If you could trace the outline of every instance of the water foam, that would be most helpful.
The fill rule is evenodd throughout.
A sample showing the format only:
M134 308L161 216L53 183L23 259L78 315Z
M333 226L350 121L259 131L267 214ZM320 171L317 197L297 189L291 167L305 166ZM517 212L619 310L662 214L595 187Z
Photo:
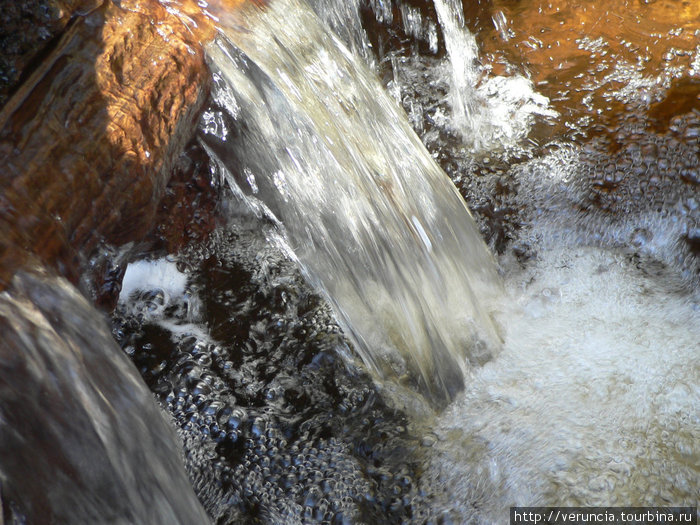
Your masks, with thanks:
M175 296L181 295L185 292L186 280L186 275L179 271L175 262L164 258L156 260L141 260L130 263L127 267L122 282L122 286L119 299L122 302L126 302L131 294L139 290L157 288L170 295Z
M697 497L700 423L700 311L698 299L684 292L668 292L670 275L649 275L638 260L618 250L558 244L540 247L538 259L523 270L516 262L509 266L506 281L513 307L503 313L507 326L505 348L499 357L474 372L464 395L441 416L437 433L443 440L432 462L428 479L448 491L448 499L457 503L464 515L485 523L506 522L510 505L619 505L695 504Z

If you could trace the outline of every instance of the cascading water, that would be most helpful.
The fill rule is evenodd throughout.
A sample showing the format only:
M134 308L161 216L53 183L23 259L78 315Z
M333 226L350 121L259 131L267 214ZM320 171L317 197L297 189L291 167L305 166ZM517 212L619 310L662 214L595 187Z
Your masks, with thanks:
M617 43L630 50L637 26L618 42L608 34L596 40L564 34L540 41L525 22L526 33L514 33L506 2L495 2L491 10L501 46L516 35L527 49L543 49L544 60L557 60L551 50L565 41L576 41L589 68L575 66L565 54L541 84L560 97L556 109L568 111L569 98L581 97L589 110L581 119L562 118L558 124L591 139L552 145L544 152L531 145L520 149L520 161L498 151L503 146L515 146L533 122L520 129L516 118L492 143L465 138L473 157L463 158L458 148L428 129L422 135L451 165L450 176L484 207L481 224L511 237L511 243L500 259L511 301L504 313L505 343L502 355L474 372L463 396L441 415L433 429L437 443L423 479L431 486L445 488L452 518L463 523L505 523L512 505L694 505L697 499L698 473L700 323L697 290L697 263L685 245L697 229L698 124L700 106L674 108L673 123L660 125L657 110L649 110L649 100L664 100L671 77L697 76L693 49L667 53L662 71L643 71L651 56L636 56L636 67L612 53ZM488 98L472 87L469 95L481 100L469 120L462 118L454 94L459 83L450 75L450 107L457 122L439 121L440 107L431 107L410 86L413 63L406 59L398 75L407 110L422 103L426 121L462 135L490 129L491 117L511 104L507 90ZM454 58L449 40L465 32L448 2L435 0L451 62ZM555 24L572 27L576 7L548 6L555 13L542 24L544 34ZM525 100L542 101L529 82L515 74L499 82L521 82ZM615 119L604 131L591 125L591 113ZM555 114L548 106L535 104L533 113L549 117ZM621 116L613 112L612 100L627 104ZM522 209L514 229L507 216ZM596 23L600 22L601 12L584 14ZM683 28L673 27L668 35L685 34ZM530 133L535 146L544 134ZM686 66L671 57L688 57ZM688 40L696 46L698 30ZM528 11L520 5L509 12ZM697 79L692 92L697 102ZM482 87L491 79L479 78ZM586 78L578 84L570 79Z
M456 126L462 129L474 129L473 123L478 121L478 99L475 95L477 85L481 75L477 65L478 53L477 43L473 35L466 30L464 16L461 1L455 0L435 0L435 7L445 40L445 45L451 69L451 99L453 112L452 119Z
M179 365L202 393L183 397L174 385L163 398L192 444L200 430L215 442L198 446L217 458L210 463L196 457L189 469L229 480L219 501L230 501L252 514L247 500L261 506L265 521L286 523L341 520L375 523L449 518L456 522L505 523L510 505L557 504L563 505L690 504L694 500L697 427L697 301L678 284L669 296L672 273L651 274L644 259L636 259L612 242L595 244L617 234L599 218L582 220L571 215L585 174L578 150L562 147L533 160L532 149L510 169L491 160L526 136L535 118L557 115L523 76L490 76L474 66L476 49L453 3L436 1L449 58L412 73L413 63L392 57L394 90L406 105L424 108L412 121L431 145L449 150L435 129L457 133L495 183L485 187L505 202L504 210L520 209L525 219L510 239L512 251L502 257L510 303L500 311L506 341L502 355L470 370L465 392L436 419L408 421L409 435L372 398L349 387L330 354L347 354L320 312L307 304L294 276L280 269L281 250L300 262L311 282L327 296L370 368L386 369L387 348L418 349L408 360L426 383L444 371L424 349L443 350L457 325L457 347L463 346L465 319L491 322L464 298L490 295L475 288L470 258L453 256L471 243L472 225L459 201L390 103L302 4L275 2L265 11L253 10L222 20L224 34L209 51L216 82L213 105L203 120L202 139L214 161L214 169L256 218L237 212L233 247L225 234L200 254L181 261L190 274L187 298L210 295L211 326L202 327L202 312L185 317L176 297L157 307L151 322L173 334ZM314 3L315 10L348 40L348 47L367 53L356 4ZM450 116L421 100L411 100L411 84L425 72L437 76L448 70ZM658 240L681 230L648 217L626 223L620 231L638 232L641 219ZM441 154L458 160L454 179L465 184L474 162L460 150ZM330 391L347 393L336 414L313 414L314 406L328 408ZM440 293L465 274L469 287L445 302ZM299 336L310 332L320 352L311 360ZM442 276L436 295L416 283ZM154 372L159 390L178 376ZM497 30L510 38L506 16L499 12ZM142 360L157 359L158 351L135 350ZM390 4L380 1L374 6L385 20ZM202 416L195 418L187 404L202 403ZM369 314L384 321L379 331L366 321ZM288 408L300 399L314 399L301 410ZM659 356L663 341L674 339L675 347ZM163 289L162 284L146 279L138 287ZM440 318L446 311L463 316L445 323ZM431 394L444 395L450 375ZM252 273L250 280L233 271L241 266ZM202 364L203 348L213 347L211 358ZM236 320L250 318L250 335ZM257 451L275 449L277 462ZM233 338L228 350L213 341ZM370 490L373 496L363 501L357 493ZM447 331L435 337L428 325ZM419 321L404 325L405 313ZM349 16L343 31L339 12ZM448 363L461 357L448 351ZM642 250L639 232L632 240ZM252 421L246 432L243 413ZM364 385L358 374L351 381Z
M700 315L697 265L700 108L696 106L700 48L676 46L664 58L663 73L645 74L646 54L609 66L614 40L582 38L556 69L569 80L546 93L562 116L571 95L580 98L587 111L532 133L532 121L556 115L545 97L532 90L553 85L549 78L531 82L519 75L493 76L486 68L469 70L472 86L458 72L474 65L475 50L457 2L435 0L448 57L369 56L358 2L313 1L313 6L348 46L379 68L391 62L391 90L410 112L413 125L477 212L481 228L498 249L507 299L496 312L502 334L491 321L499 281L462 201L376 82L299 1L272 1L265 11L254 7L237 14L213 11L223 34L209 50L215 82L214 99L202 122L200 139L212 160L212 174L224 180L226 224L176 255L134 263L127 269L112 332L172 420L184 442L186 467L197 496L215 523L506 523L512 505L697 505L700 418ZM23 272L0 298L2 393L0 420L2 522L41 522L46 508L69 523L197 523L206 521L178 465L176 448L147 390L101 326L102 320L64 280ZM462 365L470 361L465 389L443 412L399 410L391 388L380 388L357 366L328 305L305 284L298 269L324 295L369 368L392 377L406 372L426 395L444 403L462 382ZM437 37L421 9L380 0L369 2L384 24L405 23L406 33L426 40L435 54ZM525 3L492 0L498 45L524 40L529 50L557 56L543 35L519 34L509 10L527 10ZM597 130L585 127L621 100L627 113ZM651 33L654 40L689 35L688 24ZM546 26L555 33L560 19L579 15L558 10ZM667 90L678 77L688 83L680 85L679 105ZM573 129L539 150L553 129ZM631 38L646 26L635 20ZM592 69L578 68L579 54ZM662 0L638 9L664 7ZM642 50L622 40L622 49Z
M464 366L486 363L498 350L501 342L490 314L502 288L492 258L482 242L463 200L411 130L406 119L368 71L321 24L305 4L292 0L276 1L262 11L254 7L236 12L236 25L231 25L208 51L216 81L213 96L220 108L206 113L203 138L224 177L250 204L283 224L291 250L312 283L327 295L347 335L351 336L366 365L381 377L409 376L427 396L441 405L462 387Z
M448 60L451 114L444 124L459 134L473 154L495 149L497 145L503 148L513 147L520 140L526 137L536 116L556 117L557 113L548 107L548 100L534 91L531 82L522 75L494 76L486 78L484 69L479 63L479 50L475 37L466 27L462 0L435 0L434 5L442 31Z

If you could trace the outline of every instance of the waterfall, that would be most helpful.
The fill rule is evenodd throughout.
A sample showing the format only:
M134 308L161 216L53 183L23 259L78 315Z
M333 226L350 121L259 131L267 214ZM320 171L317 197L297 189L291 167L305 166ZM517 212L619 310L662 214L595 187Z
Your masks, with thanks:
M103 316L67 280L27 264L0 295L0 523L151 524L508 523L510 507L535 505L581 507L685 505L682 522L697 514L700 419L700 338L698 161L700 49L696 30L699 8L688 4L673 22L673 2L590 2L585 9L565 3L487 2L497 46L522 45L539 60L492 73L483 33L470 34L461 1L401 2L394 0L210 0L160 0L170 11L205 12L220 34L206 47L214 86L199 129L181 162L195 173L186 186L196 207L202 186L219 198L213 230L206 238L189 239L177 254L155 247L125 267L119 303L111 315L111 335ZM403 56L404 48L375 55L362 23L371 8L379 22L423 40L428 56ZM135 247L104 248L113 274ZM390 98L372 72L391 64ZM411 122L429 147L423 146L397 102L414 111ZM628 29L616 40L623 9ZM447 52L438 54L438 26ZM496 247L491 255L479 231Z
M451 71L451 100L453 113L452 118L455 126L463 132L475 128L479 121L479 100L476 94L476 88L481 76L481 72L478 66L478 48L474 36L466 29L463 8L460 0L435 0L434 4L443 33Z
M535 116L556 117L558 113L550 108L548 99L535 91L530 80L519 74L503 76L489 76L480 63L480 55L476 39L466 26L462 0L435 0L434 4L445 43L448 61L451 115L444 125L458 134L473 154L497 148L511 148L529 134Z
M319 21L306 5L295 0L276 1L263 10L253 7L236 12L236 23L227 28L208 51L215 80L214 99L218 106L204 114L203 140L222 175L247 204L279 223L291 255L299 261L308 279L326 296L367 367L381 378L408 376L426 396L441 405L461 388L466 368L487 362L500 348L498 330L490 316L502 289L495 266L460 195L411 130L404 113L390 99L373 76Z

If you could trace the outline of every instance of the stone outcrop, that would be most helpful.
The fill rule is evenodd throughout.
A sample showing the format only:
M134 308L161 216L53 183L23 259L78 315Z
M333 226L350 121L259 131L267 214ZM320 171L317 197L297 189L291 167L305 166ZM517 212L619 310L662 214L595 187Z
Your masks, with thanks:
M207 96L209 77L199 39L188 26L153 0L115 3L110 0L73 20L48 54L0 112L0 160L3 166L0 176L0 289L4 289L16 270L32 258L74 279L80 261L102 239L117 244L137 239L148 231L175 162L194 132L199 111ZM78 9L91 2L73 2L67 8Z

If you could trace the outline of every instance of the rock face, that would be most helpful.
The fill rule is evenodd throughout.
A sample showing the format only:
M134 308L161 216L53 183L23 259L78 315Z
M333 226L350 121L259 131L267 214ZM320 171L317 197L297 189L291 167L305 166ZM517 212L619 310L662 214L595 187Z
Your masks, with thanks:
M199 42L184 24L154 1L106 3L72 22L49 55L7 103L0 115L0 157L4 168L0 178L0 289L5 288L15 271L31 257L74 278L81 253L84 257L102 238L117 244L140 238L148 229L175 162L194 131L198 114L208 91L208 74Z
M5 2L0 11L0 106L4 105L10 95L16 88L28 66L38 58L44 48L50 45L51 41L62 33L74 15L83 15L100 6L104 0L18 0L11 2Z

